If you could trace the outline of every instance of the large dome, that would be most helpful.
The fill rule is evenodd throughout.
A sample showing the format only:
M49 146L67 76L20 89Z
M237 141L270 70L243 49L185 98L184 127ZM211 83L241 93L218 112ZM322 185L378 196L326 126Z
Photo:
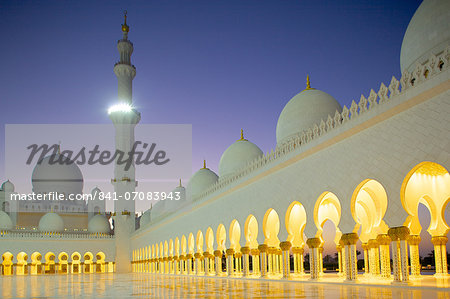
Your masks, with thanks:
M315 124L319 124L322 119L326 120L329 115L334 116L337 109L340 112L342 108L335 98L325 92L315 89L309 87L309 79L308 81L307 88L292 98L286 105L279 116L276 131L277 144L282 144L294 136L311 127Z
M424 0L415 13L410 22L405 33L401 49L400 60L401 69L402 73L406 70L410 72L414 70L416 63L425 63L431 54L437 55L444 50L449 43L450 37L450 1L446 0Z
M253 143L244 138L242 130L241 133L241 138L228 147L224 152L221 157L219 164L219 175L221 179L234 174L240 169L263 154L260 148Z
M206 168L206 163L204 163L204 167L197 171L191 178L188 183L187 188L187 192L188 196L192 199L192 198L196 197L205 191L215 183L217 182L218 178L217 174L212 171L208 168Z
M109 222L105 216L98 214L91 218L91 219L88 224L88 231L91 233L106 233L104 234L110 233L110 226Z
M45 232L60 232L64 231L64 223L62 218L57 214L53 212L49 212L42 216L39 222L38 226L40 231Z
M5 230L11 230L13 226L11 219L8 214L0 210L0 231Z
M81 194L83 187L83 177L79 168L76 163L64 164L57 162L60 156L59 154L48 156L39 161L35 167L32 174L32 178L33 192L38 193L45 193L54 192L63 193L67 196L70 194ZM68 158L61 156L63 161Z

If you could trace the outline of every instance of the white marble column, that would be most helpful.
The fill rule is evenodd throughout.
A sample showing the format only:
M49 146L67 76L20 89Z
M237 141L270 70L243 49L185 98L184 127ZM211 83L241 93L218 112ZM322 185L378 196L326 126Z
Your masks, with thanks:
M292 246L292 245L289 241L285 241L280 243L280 247L282 251L282 267L283 279L289 279L290 273L290 249Z
M310 238L307 240L307 244L310 249L310 271L311 279L316 281L319 277L320 270L319 259L319 247L322 241L318 238Z
M258 246L258 249L260 253L260 267L261 277L265 278L266 276L267 278L267 253L268 247L266 244L262 244Z
M391 238L386 234L381 234L377 236L377 241L379 245L380 254L381 276L382 278L386 279L390 279L391 277L390 256L389 250L389 246L391 242Z

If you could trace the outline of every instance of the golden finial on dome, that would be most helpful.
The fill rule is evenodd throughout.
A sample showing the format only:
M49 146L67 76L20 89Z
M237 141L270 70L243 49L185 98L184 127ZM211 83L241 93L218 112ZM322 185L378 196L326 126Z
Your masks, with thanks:
M241 135L239 140L237 141L246 141L246 139L244 137L243 129L241 129Z
M312 89L310 84L310 80L309 75L307 75L306 80L306 88L307 90Z
M206 169L206 160L203 160L203 168L201 169Z
M182 187L181 179L179 179L179 187Z
M126 22L127 18L127 12L125 9L124 14L124 24L122 24L122 31L128 33L129 31L129 27Z

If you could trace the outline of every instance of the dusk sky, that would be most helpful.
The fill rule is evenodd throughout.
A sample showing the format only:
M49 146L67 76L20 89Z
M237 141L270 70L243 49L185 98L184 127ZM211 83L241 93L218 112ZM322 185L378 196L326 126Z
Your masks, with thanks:
M203 159L207 160L208 167L217 172L220 156L228 146L239 138L240 128L244 129L245 137L256 144L265 152L275 147L277 119L285 104L295 95L304 89L306 74L310 75L312 87L325 91L335 97L342 106L358 100L363 93L367 97L371 89L378 91L381 81L388 85L393 75L400 79L400 52L403 36L410 20L421 1L242 1L0 1L0 23L3 41L0 53L3 61L0 76L1 88L0 179L4 182L4 124L60 123L69 124L111 123L106 110L117 100L117 80L113 72L114 63L119 59L116 43L121 37L124 10L128 11L129 38L134 44L132 63L137 67L137 75L133 83L133 102L142 115L141 123L166 123L193 124L193 171L201 168Z

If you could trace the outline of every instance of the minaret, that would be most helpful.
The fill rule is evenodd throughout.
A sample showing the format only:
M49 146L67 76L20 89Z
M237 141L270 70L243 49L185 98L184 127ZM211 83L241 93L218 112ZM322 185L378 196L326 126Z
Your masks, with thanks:
M134 132L135 127L140 120L140 114L132 105L132 81L136 73L135 67L131 63L131 55L133 51L133 45L128 39L129 26L126 23L126 11L125 14L125 20L122 28L123 38L118 41L118 48L120 55L120 61L114 65L114 71L118 79L118 103L107 110L115 128L115 141L116 151L124 152L126 158L132 149L135 141ZM135 179L135 167L134 162L127 167L126 163L119 165L116 160L114 171L114 177L111 181L114 187L115 195L117 201L114 202L115 213L114 220L114 229L116 249L116 272L131 272L131 262L130 237L135 228L135 201L126 199L125 193L133 194L138 183Z

